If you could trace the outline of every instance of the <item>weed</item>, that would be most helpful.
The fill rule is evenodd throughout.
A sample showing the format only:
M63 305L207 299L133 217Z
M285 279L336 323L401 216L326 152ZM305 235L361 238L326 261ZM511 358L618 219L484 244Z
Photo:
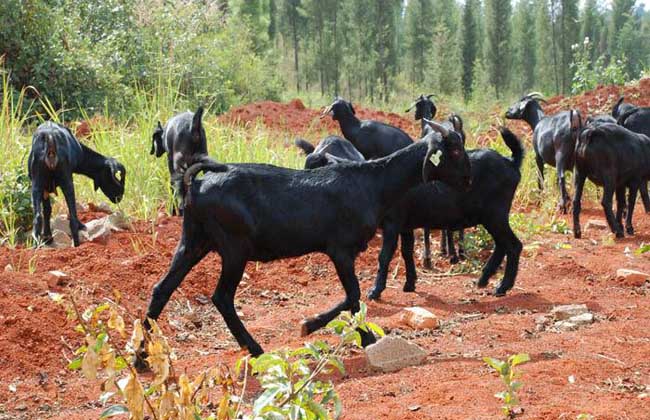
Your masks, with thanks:
M520 373L516 372L514 368L519 365L528 362L530 359L529 354L522 353L510 356L506 361L504 361L488 357L483 359L489 366L496 370L505 385L506 389L494 395L503 401L502 412L506 418L513 418L515 414L514 409L520 404L517 395L517 391L522 387L523 383L517 380L521 377Z

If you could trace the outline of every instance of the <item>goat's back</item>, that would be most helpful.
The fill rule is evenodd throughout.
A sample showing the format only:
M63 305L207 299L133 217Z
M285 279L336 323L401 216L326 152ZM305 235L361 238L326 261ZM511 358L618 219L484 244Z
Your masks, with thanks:
M397 127L392 126L378 121L368 120L363 120L356 139L355 146L366 159L372 159L384 157L410 145L414 142L407 133Z

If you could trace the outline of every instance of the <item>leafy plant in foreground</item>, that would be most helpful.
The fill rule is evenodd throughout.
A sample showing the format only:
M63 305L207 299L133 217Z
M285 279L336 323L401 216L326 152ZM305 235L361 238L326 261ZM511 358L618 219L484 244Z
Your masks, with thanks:
M518 372L516 372L514 368L519 365L530 361L529 355L524 353L511 356L505 361L487 357L483 359L489 366L496 370L507 389L494 395L503 401L502 412L506 418L512 418L516 415L514 409L519 403L517 395L517 391L522 387L523 383L517 380L522 375Z
M358 330L371 331L383 336L383 331L375 324L366 321L366 305L361 303L361 310L356 314L344 313L328 325L340 339L335 347L319 340L296 350L282 349L254 358L246 357L238 360L233 373L224 365L205 369L192 378L186 374L176 375L172 364L176 358L166 338L156 323L151 319L152 331L146 331L138 319L134 320L129 340L122 315L125 311L119 305L119 294L113 299L81 311L74 298L52 293L50 297L65 308L69 318L78 322L75 330L84 335L84 344L75 351L76 358L67 365L72 370L80 369L88 379L100 380L103 393L98 400L103 403L116 401L101 413L101 419L128 413L131 419L142 420L146 417L156 420L221 420L236 419L251 420L274 419L323 419L338 418L341 413L341 404L332 382L319 380L319 375L345 371L341 356L346 347L354 343L360 346L361 340ZM144 343L148 354L147 362L154 373L153 378L140 376L129 360L134 360L135 351ZM244 399L250 367L250 374L255 376L264 391L253 401L249 402Z

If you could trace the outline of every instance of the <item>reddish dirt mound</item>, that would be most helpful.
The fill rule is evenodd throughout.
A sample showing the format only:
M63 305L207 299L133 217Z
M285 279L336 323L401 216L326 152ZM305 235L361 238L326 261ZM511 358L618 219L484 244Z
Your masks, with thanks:
M259 121L269 128L282 131L288 131L295 134L316 133L324 132L340 134L339 124L330 117L320 118L322 111L306 108L300 99L294 99L288 103L281 103L270 101L257 102L233 108L227 113L220 116L218 120L224 123L243 125L253 124ZM375 120L383 122L399 127L415 138L419 132L419 126L407 116L401 116L397 114L374 110L355 104L356 115L361 119Z

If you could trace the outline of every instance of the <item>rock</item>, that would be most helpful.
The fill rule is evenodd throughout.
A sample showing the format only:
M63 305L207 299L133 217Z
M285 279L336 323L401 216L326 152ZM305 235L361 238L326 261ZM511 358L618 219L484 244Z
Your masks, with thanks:
M650 280L650 275L639 271L628 269L618 269L616 273L618 279L622 279L626 285L635 286L642 286L649 278Z
M547 315L540 315L535 318L536 330L537 332L541 332L545 330L551 323L551 318Z
M72 246L72 240L70 235L58 229L53 231L52 238L53 238L51 246L55 248L66 248Z
M594 321L594 317L592 313L587 312L579 315L573 316L566 321L577 325L585 325L592 324Z
M88 206L89 210L95 212L100 212L108 214L112 214L113 212L112 208L111 207L108 203L104 202L100 202L99 204L95 204L89 201Z
M70 278L66 273L56 270L50 271L48 273L47 283L49 288L53 288L57 286L61 286L65 285Z
M555 328L561 331L567 332L568 331L574 331L578 329L578 325L568 321L556 321L554 325Z
M112 230L117 231L130 230L130 224L127 217L121 212L116 212L107 216L107 222Z
M591 229L594 230L605 230L609 229L609 227L606 221L595 219L589 219L585 227L585 231L587 231Z
M417 345L409 342L401 337L384 336L377 342L365 348L366 357L369 365L372 369L378 370L382 372L393 372L409 366L418 365L422 363L427 357L427 353Z
M80 231L80 242L98 242L104 244L106 244L111 233L111 230L106 218L99 219L93 220L86 224L86 231Z
M13 272L14 270L12 265L11 264L7 264L4 268L4 272Z
M62 232L69 236L71 235L68 217L64 215L58 215L53 219L51 221L51 228L52 232L57 230Z
M435 315L427 310L420 307L410 307L406 308L402 311L400 319L404 323L415 329L434 329L438 327L438 321Z
M551 311L551 314L556 321L560 321L568 319L574 316L583 314L588 312L588 307L584 304L572 304L570 305L562 305L554 307Z

